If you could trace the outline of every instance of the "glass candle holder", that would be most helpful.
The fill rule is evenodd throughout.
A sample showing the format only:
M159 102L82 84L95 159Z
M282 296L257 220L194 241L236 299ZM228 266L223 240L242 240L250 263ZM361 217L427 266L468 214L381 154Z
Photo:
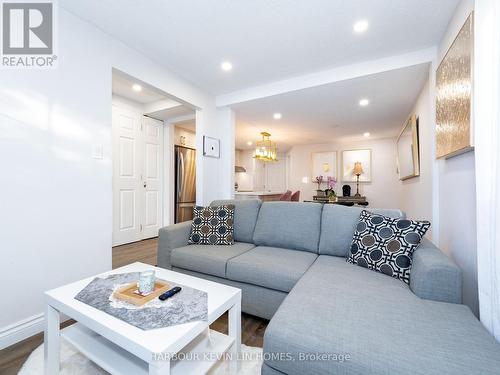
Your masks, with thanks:
M155 283L155 271L153 270L147 270L149 271L144 271L140 273L139 279L138 286L139 293L144 294L148 294L154 291Z

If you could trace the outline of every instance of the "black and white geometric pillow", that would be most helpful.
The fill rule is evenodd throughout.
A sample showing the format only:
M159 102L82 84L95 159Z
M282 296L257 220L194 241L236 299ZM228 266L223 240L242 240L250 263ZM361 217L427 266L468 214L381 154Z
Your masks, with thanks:
M354 235L347 261L360 266L377 271L401 280L409 284L413 253L420 243L422 238L432 224L427 221L416 221L404 219L397 219L371 213L365 210L363 210L360 216Z
M194 209L194 215L192 224L190 237L188 243L191 244L214 245L234 245L234 205L222 205L220 206L214 206L206 207L196 206Z

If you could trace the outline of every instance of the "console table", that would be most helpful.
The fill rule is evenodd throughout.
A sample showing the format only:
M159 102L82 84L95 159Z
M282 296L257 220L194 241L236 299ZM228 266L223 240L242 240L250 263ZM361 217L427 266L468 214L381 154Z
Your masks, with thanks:
M337 200L335 201L330 201L327 197L317 196L313 196L313 201L308 200L310 201L305 200L304 202L309 202L327 204L337 204L349 206L358 205L362 206L366 206L369 204L365 197L364 196L360 197L352 197L354 196L349 197L337 196Z

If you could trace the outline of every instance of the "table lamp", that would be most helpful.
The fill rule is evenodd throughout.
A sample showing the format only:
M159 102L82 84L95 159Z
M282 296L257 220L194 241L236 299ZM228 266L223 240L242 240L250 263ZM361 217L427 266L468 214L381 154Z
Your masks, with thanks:
M360 162L355 162L354 165L353 171L353 175L356 175L357 179L357 187L356 194L353 196L356 198L360 198L361 196L359 193L359 177L363 172L362 163Z

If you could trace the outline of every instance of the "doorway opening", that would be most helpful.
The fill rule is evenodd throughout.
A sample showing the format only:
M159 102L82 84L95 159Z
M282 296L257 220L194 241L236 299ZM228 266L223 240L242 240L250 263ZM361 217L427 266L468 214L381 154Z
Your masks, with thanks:
M196 202L196 126L194 118L175 123L174 132L174 153L175 172L174 177L174 222L177 223L187 221L193 219L193 213Z
M196 110L192 105L183 102L169 94L120 71L112 69L112 115L113 211L113 247L156 237L160 228L175 221L176 185L175 149L180 141L176 135L177 124L182 124L190 120L190 127L196 128L195 115ZM196 194L195 189L192 194Z

